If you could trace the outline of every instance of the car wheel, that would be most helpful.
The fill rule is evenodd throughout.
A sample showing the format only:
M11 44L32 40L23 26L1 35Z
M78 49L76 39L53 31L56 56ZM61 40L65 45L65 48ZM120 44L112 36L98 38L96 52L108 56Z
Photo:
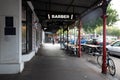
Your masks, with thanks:
M111 55L109 50L107 48L106 50L107 54Z

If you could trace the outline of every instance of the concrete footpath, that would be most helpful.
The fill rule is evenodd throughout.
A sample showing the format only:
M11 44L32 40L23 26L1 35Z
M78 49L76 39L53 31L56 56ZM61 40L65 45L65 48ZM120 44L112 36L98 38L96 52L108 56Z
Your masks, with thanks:
M0 75L0 80L120 80L108 74L105 74L107 75L101 73L101 69L96 65L95 66L95 62L93 62L94 58L91 57L83 54L81 58L76 57L72 55L72 56L68 53L65 51L60 49L60 48L59 44L44 44L39 50L37 54L33 57L31 61L25 63L25 67L22 73L20 74L4 75Z

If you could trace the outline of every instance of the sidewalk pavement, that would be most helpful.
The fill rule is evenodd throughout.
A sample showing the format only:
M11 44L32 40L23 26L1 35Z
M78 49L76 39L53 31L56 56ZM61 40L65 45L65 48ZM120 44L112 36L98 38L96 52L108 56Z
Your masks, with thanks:
M0 80L119 80L114 77L108 74L105 74L107 75L101 73L101 69L95 64L94 59L96 59L91 57L91 56L86 55L82 55L82 57L80 58L74 56L70 56L66 51L62 50L60 50L60 46L58 44L52 45L54 44L44 44L42 48L40 48L38 52L30 61L25 63L25 67L22 73L18 74L6 75L0 75Z

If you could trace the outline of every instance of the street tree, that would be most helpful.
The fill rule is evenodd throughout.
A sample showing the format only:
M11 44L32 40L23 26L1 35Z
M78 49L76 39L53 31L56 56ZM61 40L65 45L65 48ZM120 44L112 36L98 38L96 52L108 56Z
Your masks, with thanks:
M107 27L106 30L107 28L106 32L108 32L106 34L110 36L114 36L119 37L120 35L120 29L117 27ZM94 30L96 30L96 33L102 35L103 33L103 27L98 27Z
M95 21L91 21L87 23L83 24L83 29L88 33L93 33L96 28L103 25L103 22L101 17L97 18ZM117 11L111 7L111 4L110 4L107 9L107 13L108 17L107 18L107 24L108 26L112 26L115 22L119 20Z

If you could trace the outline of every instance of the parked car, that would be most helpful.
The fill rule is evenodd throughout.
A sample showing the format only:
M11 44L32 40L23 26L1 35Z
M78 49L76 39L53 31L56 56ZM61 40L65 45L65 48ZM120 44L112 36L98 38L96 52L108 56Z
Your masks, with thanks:
M115 55L120 56L120 40L116 41L111 44L107 46L106 45L107 50L111 55Z
M86 42L89 44L98 45L102 46L103 44L103 39L93 39L89 41ZM108 43L110 42L106 41L106 45L110 44Z

